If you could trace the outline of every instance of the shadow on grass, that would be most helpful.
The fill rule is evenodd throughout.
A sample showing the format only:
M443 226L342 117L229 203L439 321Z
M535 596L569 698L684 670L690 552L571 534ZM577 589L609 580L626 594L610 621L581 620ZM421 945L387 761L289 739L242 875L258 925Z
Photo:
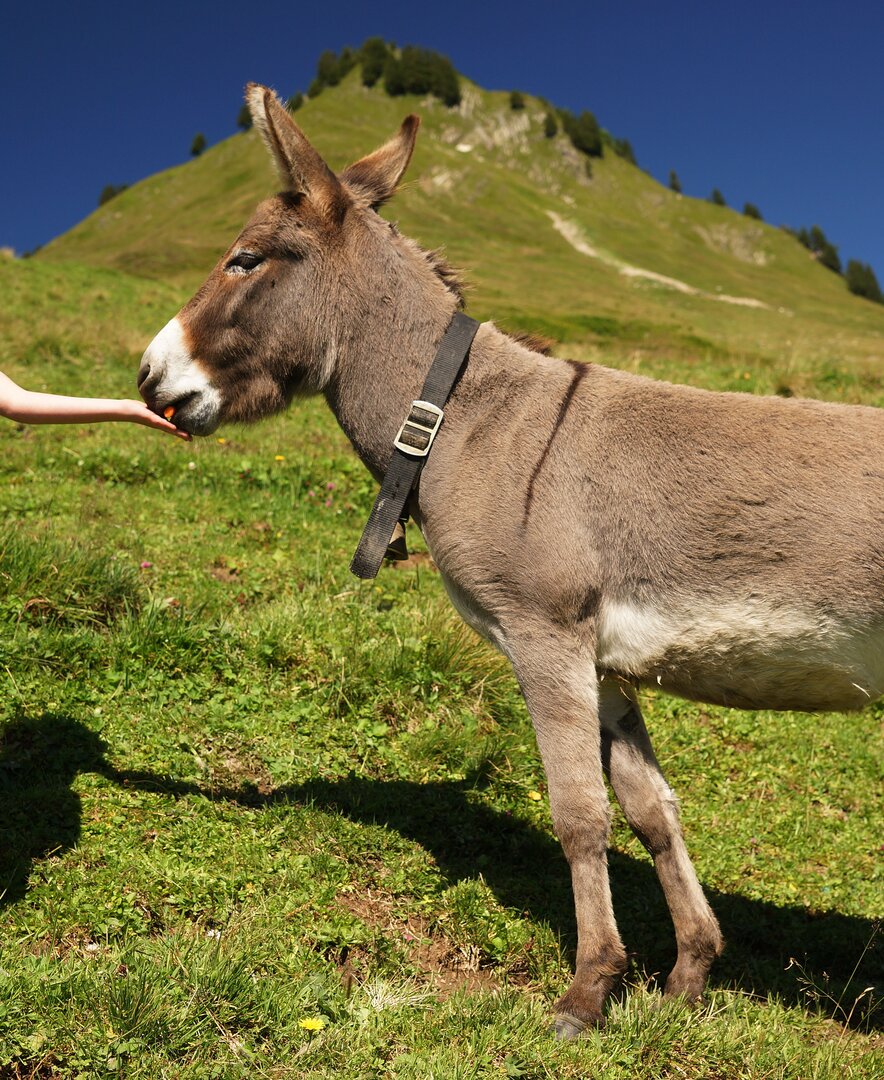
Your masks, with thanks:
M1 904L10 904L23 897L33 862L76 844L80 830L80 804L70 785L79 771L94 772L119 785L180 797L198 797L235 803L253 812L282 804L311 806L355 822L385 825L429 851L449 883L482 876L501 904L548 924L574 953L575 932L569 871L558 844L547 832L482 802L480 781L426 783L350 776L336 780L315 780L262 793L253 787L213 787L141 770L117 769L104 759L106 747L97 735L75 719L47 714L38 719L15 718L0 735L0 820L4 825L0 850L0 887L6 887ZM873 920L828 911L815 914L797 906L782 906L708 888L706 893L720 920L729 947L714 967L711 983L764 997L774 994L789 1004L816 1008L842 1023L865 988L877 983L875 994L863 997L848 1022L864 1028L884 1026L881 1008L870 1012L869 1003L881 1000L882 946ZM623 936L641 969L666 974L676 959L673 929L651 862L611 851L609 860L615 908ZM793 956L801 967L789 967Z
M103 763L104 744L98 736L76 720L47 713L38 718L25 718L20 713L0 728L0 895L0 905L12 904L24 897L33 862L74 846L79 838L81 825L80 797L71 789L78 772L94 770Z

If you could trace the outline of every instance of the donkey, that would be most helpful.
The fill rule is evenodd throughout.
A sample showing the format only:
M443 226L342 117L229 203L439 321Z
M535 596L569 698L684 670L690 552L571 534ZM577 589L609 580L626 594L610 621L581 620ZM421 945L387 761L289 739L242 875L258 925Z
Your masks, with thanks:
M873 408L705 391L545 355L486 322L480 327L409 506L462 618L509 657L529 709L545 768L553 823L570 865L579 934L574 982L554 1007L556 1032L566 1038L602 1021L606 998L627 964L613 915L606 857L610 813L605 774L634 831L652 856L673 920L679 952L664 993L697 1001L724 941L685 848L675 798L661 772L636 698L637 687L652 686L702 702L753 709L851 710L884 694L884 412ZM455 276L437 255L423 250L376 213L394 192L412 156L419 120L409 115L391 141L335 175L269 89L251 83L245 92L255 125L278 169L283 191L263 202L197 293L154 339L144 355L137 382L148 405L194 435L209 435L224 421L253 421L286 407L296 394L322 393L362 461L379 481L390 463L393 441L462 296Z

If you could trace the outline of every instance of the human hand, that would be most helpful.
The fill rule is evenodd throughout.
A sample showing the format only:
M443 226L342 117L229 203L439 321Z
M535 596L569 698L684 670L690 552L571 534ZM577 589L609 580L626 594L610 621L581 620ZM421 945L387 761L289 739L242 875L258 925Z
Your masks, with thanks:
M191 441L192 437L189 433L178 429L173 423L151 411L143 401L133 400L122 400L118 403L120 407L120 414L118 419L132 421L176 436L185 441Z

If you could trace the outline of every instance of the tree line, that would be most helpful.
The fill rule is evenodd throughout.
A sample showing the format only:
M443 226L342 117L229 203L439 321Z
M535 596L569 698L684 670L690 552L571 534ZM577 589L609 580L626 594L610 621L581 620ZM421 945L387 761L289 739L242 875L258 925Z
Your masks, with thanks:
M412 45L399 48L380 37L368 38L357 50L346 46L338 55L329 49L320 56L315 76L308 90L308 96L313 98L327 87L337 85L357 65L361 66L362 85L370 88L379 84L390 97L406 94L430 94L449 107L457 106L462 98L459 75L449 58L432 50ZM603 156L605 144L615 152L635 163L634 153L628 140L614 138L602 130L592 112L585 110L576 115L567 109L558 109L543 101L545 108L544 135L553 138L561 128L574 147L588 158ZM515 111L526 108L526 97L521 91L515 90L509 94L510 107Z
M368 39L356 50L346 46L339 55L330 50L323 52L318 60L316 75L308 90L308 96L314 98L327 87L337 85L358 64L361 68L363 86L372 87L380 83L387 94L394 97L409 94L429 94L436 97L448 107L454 107L461 102L460 78L449 58L433 50L413 45L406 45L399 48L377 36Z
M842 264L836 245L832 244L818 225L809 228L803 227L795 231L784 226L784 229L810 251L820 264L839 276L843 276L848 289L852 293L880 304L884 302L884 297L873 269L870 265L854 259L849 259L845 268Z

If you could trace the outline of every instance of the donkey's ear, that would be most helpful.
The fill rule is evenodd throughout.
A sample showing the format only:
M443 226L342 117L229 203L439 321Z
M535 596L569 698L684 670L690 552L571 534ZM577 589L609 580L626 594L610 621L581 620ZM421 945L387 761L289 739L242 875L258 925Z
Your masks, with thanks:
M404 121L398 133L379 149L349 166L341 175L342 179L368 196L371 207L377 209L392 196L409 163L413 152L420 120L417 115L409 115Z
M253 122L274 160L281 181L286 191L307 196L322 212L333 217L346 201L346 197L339 181L311 144L272 90L251 82L246 88L245 96Z

